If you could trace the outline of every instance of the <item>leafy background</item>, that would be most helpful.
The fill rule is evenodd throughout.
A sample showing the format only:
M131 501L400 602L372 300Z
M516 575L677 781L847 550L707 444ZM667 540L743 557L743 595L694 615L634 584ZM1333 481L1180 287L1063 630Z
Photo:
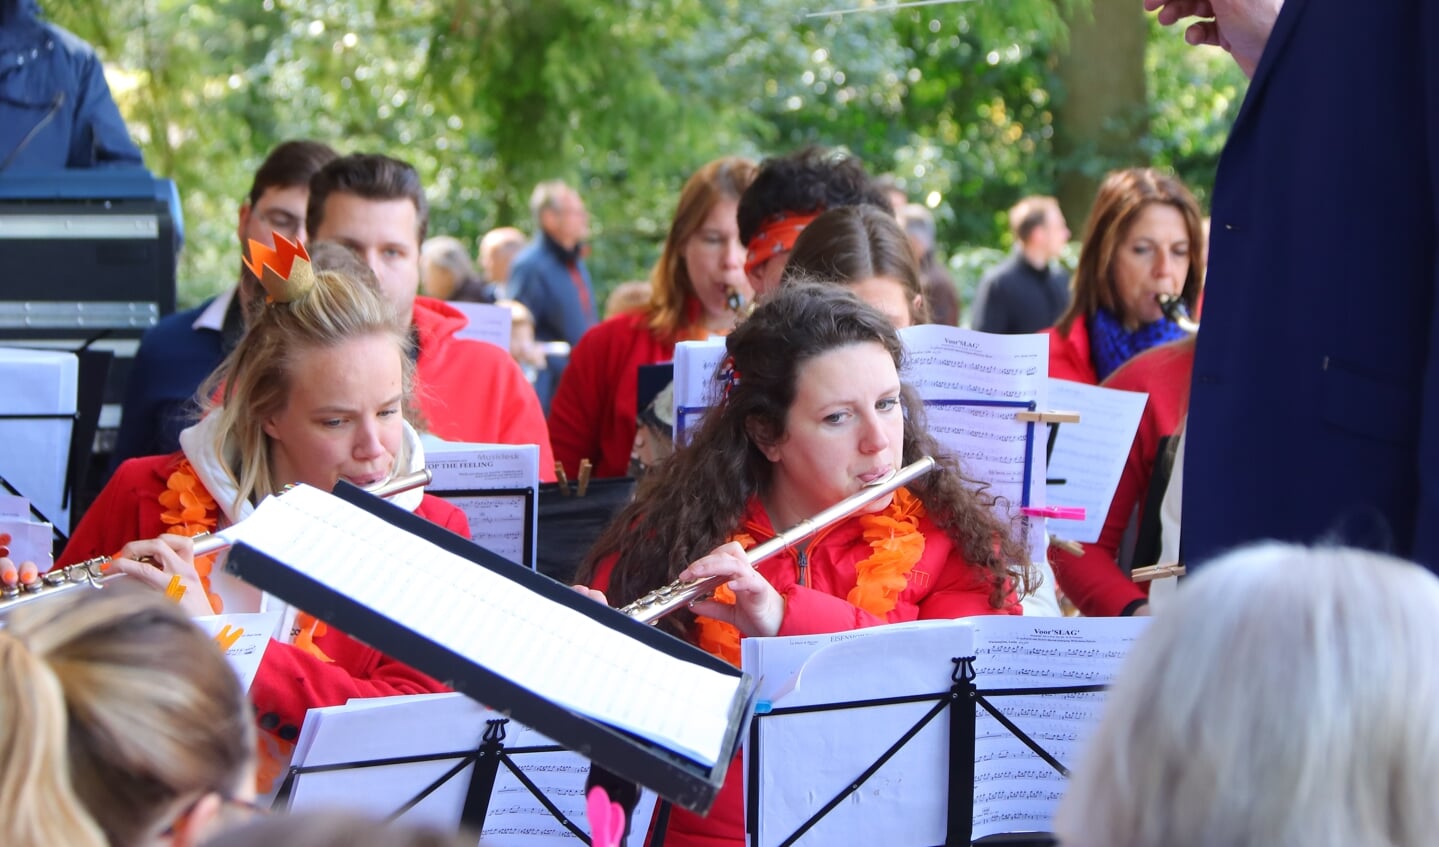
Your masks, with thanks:
M426 181L432 205L431 232L473 241L490 227L514 223L529 231L526 198L535 181L561 176L579 186L593 214L592 269L601 288L645 276L659 249L681 183L696 167L717 156L738 153L758 158L811 142L846 148L862 158L872 173L894 173L912 199L931 206L963 293L1008 244L1003 211L1025 193L1059 193L1076 234L1086 213L1086 191L1060 190L1065 175L1094 180L1110 167L1149 164L1170 168L1206 197L1229 123L1244 93L1244 78L1222 52L1185 47L1179 33L1141 22L1146 34L1133 48L1116 39L1080 59L1067 55L1071 27L1143 16L1138 0L985 0L843 15L814 15L819 10L876 4L867 0L70 0L46 4L49 17L97 45L123 110L153 172L176 180L184 203L188 239L179 274L179 301L192 305L236 278L235 216L255 168L274 144L292 137L313 137L342 149L386 152L414 163ZM1065 97L1108 61L1144 73L1143 101L1096 117L1120 135L1119 143L1089 143L1075 118L1058 118Z

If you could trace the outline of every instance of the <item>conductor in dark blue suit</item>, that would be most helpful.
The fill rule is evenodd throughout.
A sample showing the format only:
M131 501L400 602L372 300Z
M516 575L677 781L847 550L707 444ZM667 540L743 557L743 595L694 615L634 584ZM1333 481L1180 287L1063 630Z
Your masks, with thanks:
M1190 43L1221 44L1253 79L1222 156L1213 198L1209 282L1193 377L1184 472L1182 537L1185 561L1195 565L1236 544L1265 537L1300 541L1330 540L1384 550L1439 568L1439 333L1436 199L1439 195L1439 3L1434 0L1286 0L1200 0L1142 0L1166 25L1191 14L1207 18L1185 33Z

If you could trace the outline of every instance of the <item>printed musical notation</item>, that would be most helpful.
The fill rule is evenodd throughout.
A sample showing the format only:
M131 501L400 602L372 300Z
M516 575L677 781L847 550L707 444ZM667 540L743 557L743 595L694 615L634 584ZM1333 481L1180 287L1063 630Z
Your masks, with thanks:
M1022 505L1044 505L1044 430L1015 420L1017 410L1046 407L1048 345L1046 336L997 336L949 327L926 325L900 331L907 350L903 377L923 398L928 427L948 452L958 457L965 474L988 487L987 494L998 498L995 508L1002 520L1014 526L1033 555L1044 555L1044 522L1019 519L1018 508Z
M1145 624L1137 619L1087 619L1081 624L1059 619L985 619L976 620L982 636L977 641L975 666L979 691L1016 688L1027 689L1109 683ZM1054 809L1065 788L1066 778L982 707L976 707L974 836L1033 829L1048 830ZM1082 745L1099 721L1103 692L998 696L989 701L1026 735L1067 768L1073 766Z

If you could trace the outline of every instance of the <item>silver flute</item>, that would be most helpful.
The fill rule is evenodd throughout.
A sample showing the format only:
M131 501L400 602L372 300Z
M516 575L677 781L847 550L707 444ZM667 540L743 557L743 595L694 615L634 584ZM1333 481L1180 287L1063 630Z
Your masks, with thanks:
M747 561L753 566L814 535L826 527L848 517L875 501L935 469L938 465L932 457L926 456L865 486L862 490L821 511L746 552ZM724 576L713 576L687 581L677 581L640 597L619 610L634 619L651 624L697 600L705 599L719 586L731 578Z
M113 556L100 556L40 574L31 582L0 587L0 620L19 607L37 600L61 595L73 589L86 586L97 588L114 578L125 575L121 573L104 573L104 566L112 560ZM413 473L397 477L364 490L379 497L387 497L426 485L432 480L432 473L428 468ZM208 555L228 548L231 542L220 533L207 533L193 537L193 556ZM287 486L276 496L281 496L293 486Z

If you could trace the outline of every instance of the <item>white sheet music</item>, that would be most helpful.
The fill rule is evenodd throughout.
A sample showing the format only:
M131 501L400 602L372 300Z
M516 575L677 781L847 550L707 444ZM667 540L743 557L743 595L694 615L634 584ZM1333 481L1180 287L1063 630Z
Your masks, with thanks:
M456 333L458 337L492 344L499 347L508 353L510 348L513 314L508 307L482 303L459 301L447 301L446 305L451 306L464 313L468 320L468 324Z
M537 513L532 509L526 522L526 507L538 488L538 447L533 445L469 444L441 442L437 447L426 449L426 465L435 477L426 492L444 498L466 514L473 542L507 559L534 569L537 540ZM518 493L470 495L454 493L465 491L495 491L512 489L527 490L529 495ZM528 537L531 554L527 559L523 552Z
M311 767L370 760L468 751L479 746L488 720L503 717L461 695L443 694L352 700L345 706L309 710L292 764ZM457 757L432 761L308 773L297 777L290 809L295 810L344 808L379 817L388 817L451 769L458 761ZM558 822L508 769L499 767L480 843L482 847L562 847L581 843L575 835ZM553 741L512 719L505 727L504 745L517 765L569 821L586 831L584 788L589 762L574 752L521 752L526 748L553 746ZM408 823L453 828L459 821L473 768L465 768L398 819ZM635 811L628 847L641 847L654 809L655 795L645 791Z
M712 337L706 340L681 342L676 345L674 353L674 389L675 411L674 439L676 446L684 445L698 428L705 412L716 400L719 395L720 387L715 378L716 369L726 353L724 337Z
M1087 515L1083 521L1057 521L1051 527L1055 535L1069 540L1090 543L1098 540L1112 499L1129 453L1148 395L1141 392L1122 391L1052 378L1049 382L1049 400L1053 408L1080 412L1080 423L1060 425L1048 472L1051 478L1066 480L1064 484L1049 486L1048 501L1055 505L1084 507Z
M1148 622L1148 618L1033 619L992 617L974 619L980 634L975 665L979 690L1015 687L1052 687L1109 683ZM1066 787L1066 778L1032 751L984 709L977 708L973 838L1005 832L1050 831L1054 810ZM1064 766L1073 769L1078 750L1097 724L1104 693L1077 693L992 698L990 702Z
M301 485L281 497L267 498L250 518L224 531L226 536L245 543L408 628L419 635L529 689L537 696L649 739L707 765L715 765L727 734L730 711L740 690L740 678L692 664L642 644L577 611L561 605L327 493Z
M227 660L240 678L244 690L248 691L257 673L264 654L272 638L277 637L282 614L278 611L253 613L237 613L196 617L194 622L212 636L216 636L229 626L232 637L238 631L239 635L225 651Z
M78 359L72 352L23 349L0 346L0 389L5 395L4 409L0 413L0 444L13 445L11 449L0 450L0 475L30 501L47 518L63 528L69 528L69 507L64 502L64 486L77 401ZM23 445L23 449L12 449L14 445ZM29 415L36 417L6 417Z
M939 703L952 684L953 657L974 654L979 690L1108 683L1146 619L1029 619L1005 616L981 616L961 620L892 625L827 636L745 640L742 644L745 672L762 676L761 697L771 697L774 709L930 694L936 698L910 703L760 716L758 720L760 821L754 847L773 847L786 839L859 776ZM854 793L807 831L797 845L876 844L911 847L945 842L950 716L941 713L908 741ZM1047 831L1065 779L981 708L976 706L974 838L1004 832ZM1102 693L995 697L990 702L1067 766L1093 725Z
M1020 520L1019 507L1023 504L1026 468L1031 480L1029 506L1044 506L1046 427L1018 422L1014 416L1026 406L978 406L978 402L1034 403L1037 410L1047 410L1048 337L1044 335L998 335L930 324L906 328L900 333L907 349L903 378L920 393L931 432L947 450L957 455L966 474L990 486L989 492L1007 501L997 507L1001 518L1021 529L1032 558L1042 557L1045 546L1043 520ZM972 401L977 405L946 405L944 401Z

